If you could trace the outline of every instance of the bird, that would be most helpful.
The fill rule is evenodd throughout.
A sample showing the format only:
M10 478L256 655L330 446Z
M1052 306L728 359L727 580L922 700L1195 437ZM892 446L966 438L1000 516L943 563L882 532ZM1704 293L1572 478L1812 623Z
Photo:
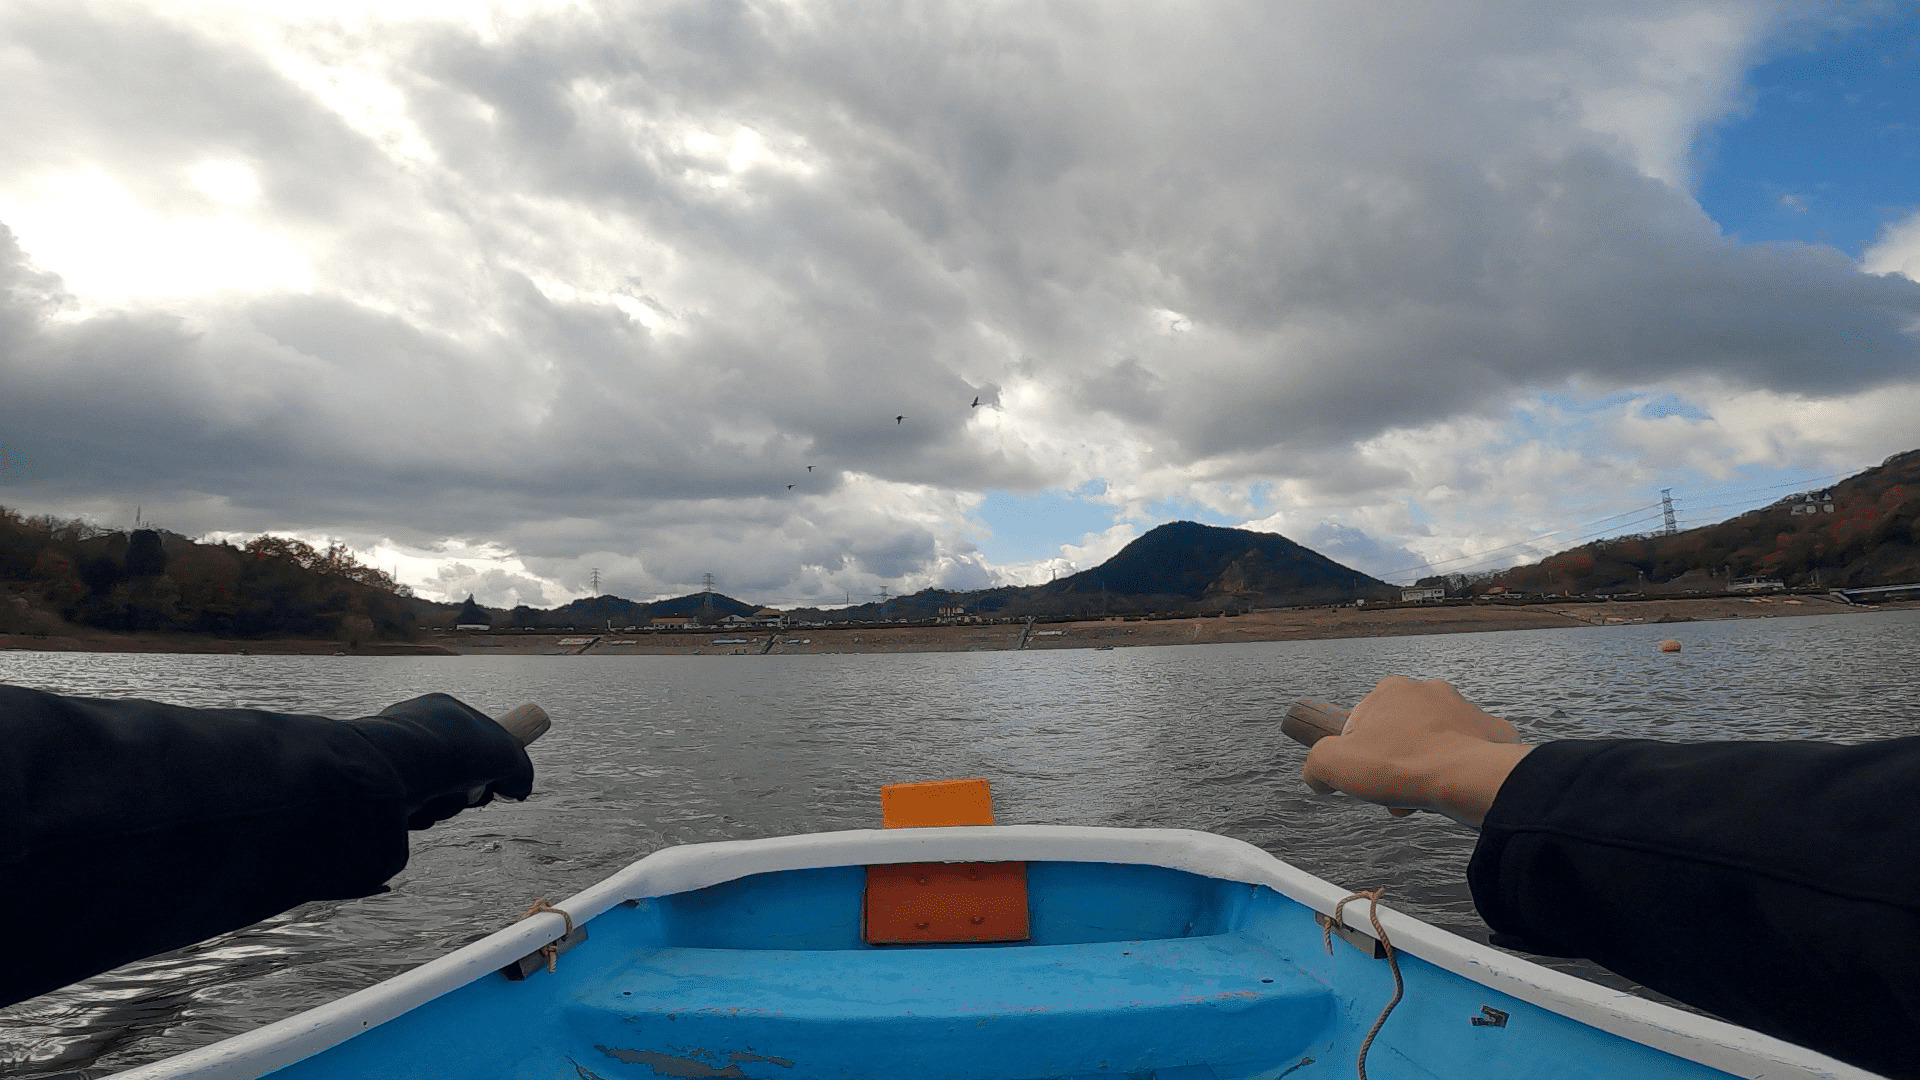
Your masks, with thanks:
M811 473L816 468L812 465L807 465L807 471Z
M896 416L896 424L899 425L904 421L904 414Z
M979 407L981 403L981 400L977 395L973 400L970 407L975 408Z
M787 484L786 486L788 490L792 490L795 486L794 484Z

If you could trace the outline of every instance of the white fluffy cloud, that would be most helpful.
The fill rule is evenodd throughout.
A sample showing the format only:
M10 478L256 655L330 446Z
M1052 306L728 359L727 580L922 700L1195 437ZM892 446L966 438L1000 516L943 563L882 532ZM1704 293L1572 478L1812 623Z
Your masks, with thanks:
M1920 281L1920 211L1887 227L1879 241L1864 254L1863 268L1870 273L1885 274L1898 274L1915 281Z
M626 596L674 592L713 572L733 594L785 603L1032 578L1045 564L994 567L973 548L979 493L1105 483L1117 522L1102 535L1063 538L1062 560L1096 563L1170 501L1280 528L1364 566L1484 550L1567 523L1681 460L1700 470L1729 454L1812 466L1840 453L1821 416L1847 415L1847 452L1875 458L1913 441L1894 419L1916 385L1920 287L1912 280L1913 222L1892 231L1861 267L1830 249L1741 244L1724 236L1687 193L1699 132L1740 105L1744 71L1784 16L1759 0L1545 7L1494 2L1374 10L1348 5L867 4L708 0L638 4L318 6L10 4L0 16L0 112L14 119L0 166L1 501L53 510L142 502L186 530L307 530L417 554L410 580L429 593L553 601L584 591L591 568ZM1563 396L1648 398L1710 386L1707 423L1550 416Z

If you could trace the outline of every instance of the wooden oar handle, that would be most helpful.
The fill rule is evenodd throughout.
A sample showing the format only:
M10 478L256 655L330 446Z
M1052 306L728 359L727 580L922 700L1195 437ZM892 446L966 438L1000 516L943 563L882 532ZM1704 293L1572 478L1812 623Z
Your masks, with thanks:
M1316 698L1300 698L1292 704L1283 718L1281 726L1284 733L1303 745L1310 747L1323 737L1343 735L1349 714L1349 710Z
M538 705L530 702L522 704L495 718L496 722L514 736L524 748L529 745L551 728L551 717Z

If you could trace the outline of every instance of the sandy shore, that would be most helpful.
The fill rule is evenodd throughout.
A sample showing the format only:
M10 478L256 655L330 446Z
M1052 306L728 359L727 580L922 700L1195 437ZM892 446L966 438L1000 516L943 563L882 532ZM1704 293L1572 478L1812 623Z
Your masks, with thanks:
M1879 610L1920 608L1920 602L1853 607L1821 595L1744 598L1700 598L1542 604L1456 604L1267 610L1227 617L1127 621L1123 618L1035 624L1025 647L1034 650L1391 636L1834 614L1857 615ZM540 632L430 633L415 642L346 643L308 639L229 639L187 634L122 634L74 630L49 636L0 634L0 650L91 652L376 656L413 655L689 655L1005 651L1019 648L1026 626L1017 624L785 629L777 632L769 649L767 630L610 634Z
M1350 607L1257 611L1234 617L1125 621L1121 617L1064 623L1036 623L1025 647L1032 650L1389 636L1833 614L1855 614L1920 604L1850 606L1824 596L1698 599L1574 602L1559 605L1455 604L1367 609ZM791 629L778 631L769 650L767 630L648 633L438 633L428 639L451 651L467 654L685 655L1001 651L1019 648L1025 624Z

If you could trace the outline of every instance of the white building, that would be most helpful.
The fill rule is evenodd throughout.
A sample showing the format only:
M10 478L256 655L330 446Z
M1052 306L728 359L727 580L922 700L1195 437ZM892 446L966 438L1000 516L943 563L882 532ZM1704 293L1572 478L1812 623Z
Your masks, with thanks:
M1444 599L1446 590L1442 587L1413 587L1401 589L1401 602L1417 602Z

